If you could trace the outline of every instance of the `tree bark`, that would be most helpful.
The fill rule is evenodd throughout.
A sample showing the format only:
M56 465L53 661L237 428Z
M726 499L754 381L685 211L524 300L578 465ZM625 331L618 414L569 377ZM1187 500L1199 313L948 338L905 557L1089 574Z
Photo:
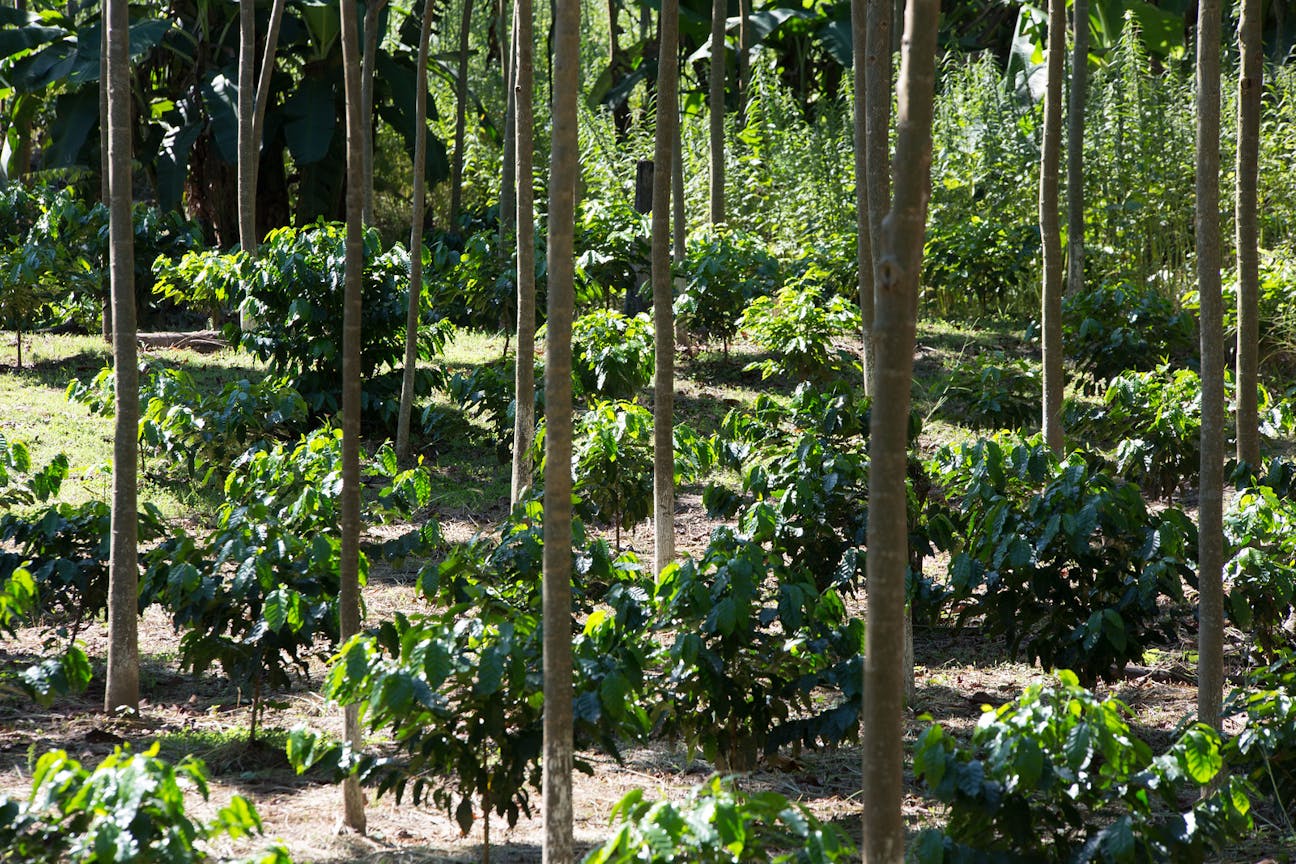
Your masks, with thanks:
M1064 439L1061 418L1063 387L1061 304L1063 269L1059 209L1060 144L1062 129L1062 79L1064 74L1066 17L1064 0L1049 0L1046 81L1038 206L1043 262L1043 278L1041 294L1042 348L1042 387L1043 393L1042 426L1045 441L1056 454L1062 454Z
M407 311L405 352L400 406L398 416L396 452L399 459L406 460L410 457L410 426L414 397L419 317L422 293L422 244L425 210L425 167L426 163L428 59L431 25L436 0L425 0L420 28L415 93L415 151L413 161L413 184L409 249L409 291Z
M579 75L580 0L556 0L554 21L552 129L549 194L548 254L548 312L545 374L546 416L544 496L543 654L544 700L543 762L544 864L570 864L574 860L572 796L573 743L571 631L571 492L572 408L571 385L571 331L574 303L574 210L579 158L577 120Z
M464 162L464 145L466 118L466 107L468 91L467 82L473 0L464 0L459 34L460 48L456 87L456 117L454 137L454 153L452 169L448 225L450 231L455 231L462 197L462 177Z
M109 64L108 17L106 5L101 18L100 71L100 137L101 201L105 207L111 209L110 184L111 169L110 165L109 142L111 135L109 124ZM112 306L111 265L108 269L108 283L103 286L103 308L101 333L105 341L111 341L113 311Z
M867 223L872 271L870 285L876 286L879 279L879 251L881 247L882 222L890 206L890 119L892 96L892 58L891 33L894 27L889 0L866 0L865 18L866 44L864 56L865 72L864 88L867 210ZM875 286L867 301L867 309L862 307L865 329L872 333ZM914 295L915 310L918 297Z
M1238 273L1236 366L1237 406L1237 460L1258 466L1260 460L1258 421L1258 345L1259 337L1258 304L1259 278L1257 205L1260 119L1263 77L1262 10L1258 0L1241 0L1238 33L1240 63L1238 85L1238 136L1236 160L1236 240Z
M725 222L725 195L724 182L725 164L724 118L725 112L726 49L725 30L727 5L725 0L713 0L710 43L711 47L709 90L710 136L710 220L713 225Z
M675 501L673 433L674 381L674 327L670 219L671 188L674 171L666 169L674 163L678 116L678 0L663 0L659 20L659 58L656 97L657 101L654 164L661 167L653 173L651 232L651 269L655 350L654 398L654 529L655 539L654 572L659 573L675 558Z
M255 219L256 208L255 165L257 143L254 137L255 121L255 85L254 81L256 48L255 29L255 4L249 0L238 2L239 12L239 35L237 117L237 184L239 245L243 252L255 257L258 244ZM246 331L253 329L256 323L245 305L250 287L243 285L244 301L240 308L240 328Z
M904 822L901 814L903 746L905 579L908 558L906 514L907 432L916 320L913 296L918 290L930 180L932 104L935 78L935 55L939 0L910 0L907 8L899 90L898 136L894 166L895 196L883 226L875 325L877 348L876 393L886 410L871 413L868 549L868 609L863 706L863 787L864 821L862 860L868 864L900 864L904 858Z
M115 406L108 612L108 651L104 709L110 713L124 709L136 712L139 701L138 610L138 516L137 489L139 394L137 359L132 210L132 143L130 121L129 21L127 0L106 0L109 180L110 221L109 226L115 383Z
M361 70L361 102L362 122L365 130L363 153L364 202L363 211L364 224L371 225L375 223L374 202L373 106L374 100L373 90L377 48L379 40L379 19L387 0L371 0L367 7L364 22L364 40Z
M523 489L531 484L532 470L531 450L535 433L534 389L535 339L535 245L533 163L534 154L533 139L534 15L532 0L515 0L514 45L515 87L514 100L517 194L516 230L517 286L517 350L515 370L515 391L516 397L511 494L511 503L515 504L520 500Z
M862 325L862 356L864 393L871 396L874 361L873 331L874 315L874 286L873 239L870 232L868 135L867 114L869 91L867 81L868 77L867 0L851 0L852 71L855 95L853 110L856 219L857 236L856 257L858 276L858 294Z
M255 145L253 157L254 187L259 176L260 151L264 143L263 138L264 117L267 109L279 37L286 0L273 0L260 70L257 79L253 127L253 138Z
M1068 106L1067 159L1067 292L1073 295L1083 291L1085 247L1083 152L1088 63L1089 23L1088 0L1074 0L1072 14L1074 38L1072 60L1071 83Z
M1195 222L1200 313L1202 405L1199 504L1199 621L1198 720L1219 729L1223 684L1223 534L1222 523L1224 418L1222 293L1220 272L1219 177L1221 8L1219 0L1200 0L1198 8L1197 47L1196 215Z
M344 644L360 630L359 580L360 492L359 447L361 391L360 375L361 315L361 296L364 256L363 221L365 197L363 155L367 128L363 117L357 13L354 3L340 3L346 115L346 143L347 163L345 265L342 360L342 484L339 503L341 543L339 573L340 641ZM343 823L349 828L362 834L367 829L363 797L356 777L348 777L343 784ZM344 707L344 738L356 752L363 745L357 705Z
M501 17L500 29L504 34L505 49L504 69L505 100L504 134L498 223L499 227L498 237L502 248L509 240L515 231L517 214L516 156L516 51L512 41L517 31L517 9L514 1L510 32L505 30Z
M739 0L739 21L738 44L736 67L738 79L738 87L740 112L745 113L750 82L751 19L752 7L752 0Z

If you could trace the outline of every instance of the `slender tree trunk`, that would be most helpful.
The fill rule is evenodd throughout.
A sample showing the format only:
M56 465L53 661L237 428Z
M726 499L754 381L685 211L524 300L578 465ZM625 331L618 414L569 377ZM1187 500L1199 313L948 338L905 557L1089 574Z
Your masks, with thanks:
M499 204L499 240L502 248L512 237L515 230L517 214L516 155L516 63L516 51L512 41L517 31L517 9L514 1L510 32L505 30L501 15L500 29L504 33L505 51L504 83L506 88L505 105L502 177Z
M1048 0L1047 75L1038 205L1043 257L1043 281L1041 294L1043 399L1042 425L1045 441L1054 452L1060 455L1065 444L1061 418L1063 387L1061 309L1062 279L1062 255L1059 213L1059 187L1060 145L1062 130L1062 83L1065 55L1065 0Z
M675 505L673 427L674 387L674 327L670 221L671 190L675 147L678 119L678 0L663 0L659 20L659 54L654 164L661 167L653 173L651 230L651 269L655 349L654 401L654 529L655 539L654 572L659 573L675 558Z
M892 58L891 33L894 28L890 0L866 0L865 82L864 87L867 204L869 241L872 263L872 286L879 282L879 256L883 220L890 207L890 119L892 96ZM867 310L862 309L865 326L871 333L874 297L869 297ZM916 293L914 299L916 310L917 298Z
M1237 460L1253 465L1260 463L1258 423L1258 287L1259 279L1257 206L1260 117L1263 76L1262 15L1261 3L1256 0L1241 0L1238 33L1240 60L1238 87L1238 136L1236 162L1236 239L1238 268L1236 377L1237 395Z
M459 36L460 40L460 48L456 87L456 117L454 137L454 155L452 165L450 209L448 223L450 230L456 230L462 195L462 177L464 162L464 143L466 119L466 107L468 92L467 82L473 0L464 0Z
M11 173L11 179L23 183L31 168L32 148L31 134L32 118L30 112L24 112L18 123L17 138L18 142L14 160L14 169ZM28 0L16 0L15 7L21 18L28 10Z
M671 198L672 212L673 261L677 266L683 264L686 252L687 217L684 196L684 175L681 125L683 120L677 110L674 128L674 137L671 166L672 182L672 194ZM677 82L678 80L678 53L677 55Z
M127 0L106 0L108 44L108 123L110 224L109 228L113 321L114 368L116 377L108 611L108 651L104 709L109 713L122 709L137 710L139 701L137 440L139 412L132 209L132 143L130 121L129 21Z
M1073 0L1073 24L1074 40L1072 60L1071 85L1068 107L1067 174L1067 260L1068 264L1067 293L1077 294L1084 289L1085 230L1083 157L1085 112L1087 84L1089 29L1088 0Z
M752 0L739 0L739 23L737 61L736 65L737 69L740 111L745 113L750 82L750 57L752 29L751 24Z
M254 182L258 176L260 150L264 145L263 136L264 118L268 105L279 37L286 0L273 0L261 65L257 81L253 128L253 137L255 144L253 160Z
M902 817L903 711L906 673L904 668L905 580L908 559L906 513L907 433L916 320L913 296L918 290L930 185L931 129L939 0L910 0L907 8L899 90L898 138L894 166L895 197L883 226L875 323L877 351L876 396L889 410L873 412L871 419L868 548L868 609L863 706L863 861L867 864L901 864L904 858L904 822Z
M379 40L379 27L380 15L388 0L371 0L367 6L364 22L364 40L361 73L361 100L362 122L364 126L363 168L364 187L363 218L366 225L375 224L374 198L373 109L374 99L373 90L377 48Z
M619 36L623 29L619 23L621 0L607 0L607 10L609 25L609 67L613 81L617 81L615 77L625 70L627 66L619 40ZM629 133L630 123L630 104L627 98L613 108L613 119L618 141L623 141Z
M710 220L713 225L725 222L725 191L724 187L725 157L724 125L725 105L726 55L725 27L727 7L726 0L713 0L710 43L711 49L709 92L710 132Z
M109 124L109 64L108 17L106 3L101 19L100 73L100 154L101 176L101 201L105 207L111 209L110 186L111 169L110 165L109 144L111 136ZM109 274L107 283L103 287L103 308L101 333L105 341L111 340L113 311L112 307L111 278ZM106 271L111 274L111 265Z
M1223 534L1222 523L1224 414L1222 297L1220 271L1219 180L1221 6L1219 0L1200 0L1198 7L1197 45L1196 236L1200 317L1202 403L1199 508L1199 626L1198 719L1219 729L1223 686Z
M517 181L516 254L518 265L517 294L517 345L515 389L516 397L511 502L515 504L520 500L523 489L531 483L532 469L531 452L535 431L534 393L535 335L535 260L533 158L534 14L532 0L515 0L514 57L515 74L516 172Z
M398 416L396 453L399 459L406 460L410 455L410 427L415 385L419 315L422 295L422 244L425 210L425 179L427 124L427 70L431 25L436 0L425 0L420 28L415 93L415 150L413 162L413 196L411 217L409 281L405 351L400 408Z
M544 496L544 572L543 581L544 659L543 808L545 827L543 864L570 864L574 861L572 795L573 743L571 629L571 451L572 447L571 330L574 302L574 209L579 159L577 121L579 74L580 0L557 0L554 24L552 129L549 192L548 253L548 310L545 375L546 416Z
M867 81L869 68L866 58L868 53L867 0L851 0L851 29L853 62L852 69L855 97L853 107L854 138L855 194L857 217L857 236L856 253L859 300L862 324L863 372L864 392L869 396L873 391L874 348L873 339L874 307L874 283L873 240L870 229L869 186L869 134L867 122L867 111L869 92Z
M339 502L341 543L339 571L339 597L340 639L343 644L360 632L359 568L360 506L359 446L361 391L360 375L361 301L364 256L363 217L365 197L363 155L367 128L363 118L357 12L354 3L342 2L341 7L341 31L345 92L347 165L345 271L342 353L342 485ZM364 802L357 778L349 777L343 783L343 823L349 828L362 834L366 828ZM362 745L357 704L344 707L344 739L358 752Z
M255 121L255 85L254 80L256 47L254 2L239 2L239 35L237 117L237 183L239 243L243 252L255 257L258 244L255 219L256 207L255 176L256 172L255 155L258 145L254 137ZM240 307L240 328L246 332L257 325L246 305L251 286L243 285L244 300Z

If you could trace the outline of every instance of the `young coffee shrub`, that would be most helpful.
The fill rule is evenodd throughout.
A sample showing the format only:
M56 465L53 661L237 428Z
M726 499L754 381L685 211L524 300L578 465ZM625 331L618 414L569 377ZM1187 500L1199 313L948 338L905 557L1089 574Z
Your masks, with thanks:
M970 861L1109 862L1202 862L1208 854L1223 851L1251 829L1250 803L1241 780L1221 775L1224 764L1218 733L1201 723L1187 728L1160 757L1129 726L1130 708L1115 699L1101 700L1080 685L1074 673L1059 671L1056 682L1030 685L1019 699L983 714L966 747L937 724L928 727L915 747L914 771L929 793L949 807L945 829L926 828L914 842L913 859L920 864L951 864Z
M1191 355L1196 347L1196 323L1190 312L1177 308L1174 302L1154 287L1124 283L1097 287L1063 297L1063 340L1069 359L1101 389L1115 377L1127 371L1145 372L1154 369L1169 358L1183 358Z
M746 306L757 297L770 295L779 286L779 264L764 248L759 238L723 227L709 229L689 246L685 263L686 281L684 290L675 300L675 312L690 330L707 341L720 340L727 358L729 345L738 330L738 322Z
M1023 358L1011 357L999 350L962 359L948 370L939 395L940 402L949 418L980 428L1002 428L1017 429L1038 424L1042 397L1039 367Z
M573 379L577 391L589 399L632 400L652 379L654 364L652 324L647 315L627 316L617 312L603 310L588 313L574 320L572 332Z
M1135 486L1104 475L1078 452L1059 460L1036 438L1018 442L987 439L940 451L932 463L936 479L957 507L957 550L950 562L950 588L962 605L960 620L978 616L986 633L1005 637L1012 652L1023 651L1046 668L1070 668L1085 682L1118 675L1128 662L1138 662L1150 641L1169 636L1158 605L1161 597L1181 602L1183 580L1193 578L1197 530L1179 509L1150 512Z
M746 366L747 370L760 370L764 379L777 375L821 385L832 379L857 372L858 364L851 353L838 347L834 341L858 334L860 326L859 314L850 302L835 294L825 297L816 276L812 273L780 289L772 296L760 296L751 301L742 313L740 327L769 356Z
M706 782L694 788L682 804L646 799L642 790L633 789L614 806L609 820L620 824L612 837L585 857L583 864L657 864L685 860L699 864L734 864L751 861L765 861L774 864L823 864L830 862L854 860L855 849L844 832L834 824L821 822L804 807L775 792L745 793L715 775Z

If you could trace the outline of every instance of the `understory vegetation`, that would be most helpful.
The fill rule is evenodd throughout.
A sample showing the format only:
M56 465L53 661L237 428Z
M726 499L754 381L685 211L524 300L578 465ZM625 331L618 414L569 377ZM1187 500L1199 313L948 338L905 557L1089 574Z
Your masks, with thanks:
M545 369L536 363L534 468L517 504L508 504L516 404L516 251L499 241L497 140L474 130L461 219L428 231L412 253L389 212L364 234L362 379L364 632L344 641L339 620L343 226L322 217L271 230L255 252L211 243L201 222L144 203L135 207L138 308L145 324L222 329L220 354L148 349L140 366L140 593L149 704L139 717L79 721L102 686L111 530L105 472L117 375L97 335L107 268L105 212L78 171L0 186L0 320L14 361L0 377L0 792L0 861L331 860L294 837L293 801L348 778L448 829L435 837L393 827L385 842L431 859L517 841L539 809L542 739ZM1289 188L1296 128L1296 72L1277 65L1267 83L1261 175L1279 177L1261 207L1262 464L1231 463L1225 522L1229 689L1224 733L1196 722L1188 703L1195 655L1201 407L1191 199L1194 179L1191 70L1180 57L1152 57L1132 23L1106 47L1088 98L1086 288L1064 301L1067 449L1055 454L1040 437L1038 161L1041 109L990 54L950 52L941 65L909 439L907 597L916 657L907 732L910 856L916 862L1237 862L1296 851L1296 313L1296 188ZM651 111L639 104L621 135L609 110L584 110L573 351L573 707L578 770L593 775L581 836L588 862L849 861L855 854L860 725L867 588L871 411L862 379L849 92L804 93L770 59L755 63L741 110L726 121L728 222L705 227L705 117L686 109L682 133L689 236L674 270L679 344L674 467L682 524L679 558L653 573L654 323L638 304L650 220L630 207L634 160L650 156ZM426 265L418 296L413 458L396 458L411 253ZM323 703L357 706L369 746L348 747ZM379 140L378 162L403 160L402 143ZM408 192L385 189L386 210Z

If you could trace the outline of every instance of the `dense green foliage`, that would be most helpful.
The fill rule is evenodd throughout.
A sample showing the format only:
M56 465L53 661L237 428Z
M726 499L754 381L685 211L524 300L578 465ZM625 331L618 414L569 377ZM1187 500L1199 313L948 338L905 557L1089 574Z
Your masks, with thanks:
M136 754L128 747L119 747L90 772L61 749L44 753L35 765L30 796L24 801L0 796L0 860L19 862L83 862L87 864L182 864L212 860L205 842L220 837L240 838L261 833L262 822L252 804L237 794L208 821L198 821L186 811L185 786L195 788L205 802L209 796L206 773L202 761L189 757L174 765L159 758L157 744ZM265 853L243 859L244 864L287 864L291 860L283 848L277 845Z

